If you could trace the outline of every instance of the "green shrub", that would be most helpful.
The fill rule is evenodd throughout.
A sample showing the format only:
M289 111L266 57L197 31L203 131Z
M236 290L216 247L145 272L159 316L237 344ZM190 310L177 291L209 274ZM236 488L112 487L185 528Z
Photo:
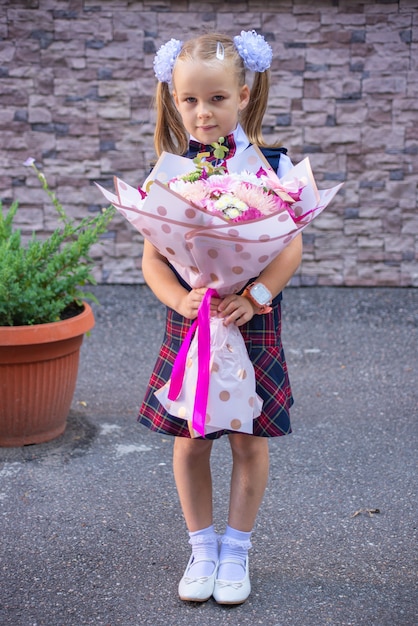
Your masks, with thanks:
M18 210L18 202L14 202L6 212L0 202L0 326L11 326L47 323L57 321L66 316L66 311L75 304L81 306L82 299L90 299L96 301L94 295L83 290L84 285L97 283L92 274L94 262L89 255L90 247L97 242L105 231L114 214L114 209L110 207L93 216L86 217L77 222L67 216L54 192L50 190L44 174L38 170L32 158L26 162L34 168L43 188L50 198L62 223L47 239L37 238L35 232L27 243L23 244L20 229L13 229L13 221Z

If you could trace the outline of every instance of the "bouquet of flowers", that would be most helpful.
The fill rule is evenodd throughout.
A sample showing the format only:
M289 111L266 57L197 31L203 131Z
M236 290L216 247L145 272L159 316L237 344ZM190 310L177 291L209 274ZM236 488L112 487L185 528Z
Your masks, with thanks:
M281 185L288 189L293 184L293 191L303 183L300 199L292 203L288 210L280 210L256 219L234 223L219 214L208 212L170 188L168 182L196 171L196 164L190 159L164 152L139 191L115 176L115 194L98 185L107 200L168 259L171 264L191 287L210 287L216 289L221 296L242 289L250 278L257 276L277 254L325 208L340 188L341 184L329 189L319 191L315 183L308 158L297 165L280 181L256 145L227 160L228 174L257 175L261 167L272 184Z
M254 220L283 211L288 211L295 221L300 220L293 211L292 204L301 200L301 193L306 182L297 179L289 180L282 184L277 177L261 166L256 173L246 171L229 173L227 167L227 160L215 165L205 160L205 153L201 153L193 161L196 167L193 172L175 177L167 182L169 189L175 192L196 206L210 214L216 215L234 223ZM222 144L213 144L221 148Z
M191 287L209 287L207 295L174 366L171 381L156 394L169 413L190 421L192 434L203 436L220 428L252 433L252 421L261 413L261 401L256 394L253 368L246 352L242 353L243 339L238 329L232 326L224 327L221 318L209 318L208 299L215 293L220 296L240 291L250 279L256 277L328 204L342 185L326 190L318 191L307 157L280 180L256 146L250 146L243 152L224 161L221 154L225 149L220 142L216 147L215 156L220 156L218 163L214 165L204 160L205 153L193 160L164 152L141 188L136 189L115 177L116 195L98 186L104 195L159 251ZM232 365L230 354L240 355Z

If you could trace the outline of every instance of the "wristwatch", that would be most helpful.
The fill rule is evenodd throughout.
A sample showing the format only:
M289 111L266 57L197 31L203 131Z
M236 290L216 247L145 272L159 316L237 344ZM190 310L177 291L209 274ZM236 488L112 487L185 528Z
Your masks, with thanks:
M244 290L242 294L243 296L248 298L255 306L258 314L264 314L268 313L272 311L272 307L270 306L272 302L272 294L264 284L260 282L256 282L247 286Z

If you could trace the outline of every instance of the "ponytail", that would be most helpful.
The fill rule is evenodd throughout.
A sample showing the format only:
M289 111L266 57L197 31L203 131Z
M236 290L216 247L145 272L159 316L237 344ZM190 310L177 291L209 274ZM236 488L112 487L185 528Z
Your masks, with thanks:
M164 82L158 82L155 97L155 106L157 115L154 136L154 143L155 151L159 157L163 151L170 152L174 154L183 154L187 151L188 143L188 137L180 116L174 104L171 94L169 85Z
M251 143L264 147L266 147L266 143L263 137L262 128L263 118L267 107L270 82L270 75L268 70L261 73L257 72L255 74L253 84L250 93L250 99L248 104L242 113L241 117L241 121L243 128Z

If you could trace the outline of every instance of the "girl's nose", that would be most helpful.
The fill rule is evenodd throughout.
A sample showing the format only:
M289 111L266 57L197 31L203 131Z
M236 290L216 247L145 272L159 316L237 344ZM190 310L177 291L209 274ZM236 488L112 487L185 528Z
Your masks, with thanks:
M211 112L209 106L208 108L206 104L201 104L198 109L198 114L199 118L207 118L211 116Z

